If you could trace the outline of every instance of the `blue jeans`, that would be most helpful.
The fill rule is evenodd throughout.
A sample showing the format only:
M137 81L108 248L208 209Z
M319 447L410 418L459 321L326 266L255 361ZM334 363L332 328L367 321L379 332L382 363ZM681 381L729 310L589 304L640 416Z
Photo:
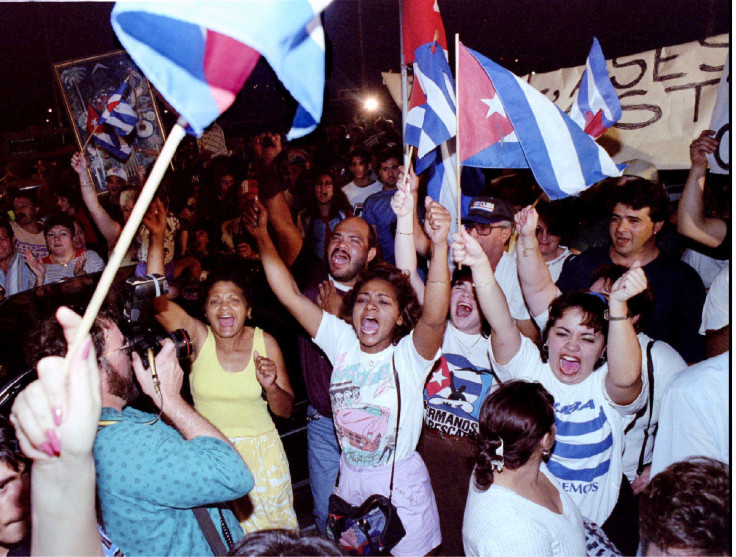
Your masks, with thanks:
M340 452L332 419L321 415L310 405L307 411L308 422L307 427L308 455L308 463L316 526L320 533L325 533L328 513L328 503L329 497L334 491L335 482L339 468Z

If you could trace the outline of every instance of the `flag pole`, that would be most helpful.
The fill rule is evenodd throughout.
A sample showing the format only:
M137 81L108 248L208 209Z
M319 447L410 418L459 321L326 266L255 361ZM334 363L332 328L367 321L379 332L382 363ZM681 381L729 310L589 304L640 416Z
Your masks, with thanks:
M129 248L131 242L140 225L149 205L152 200L174 154L180 142L186 134L186 122L180 117L176 124L171 131L156 161L127 222L124 227L85 312L82 321L72 344L67 353L64 365L65 373L68 373L69 367L73 354L78 350L89 331L108 293L114 278Z
M455 33L455 78L456 118L456 138L457 182L457 208L458 230L459 232L461 225L461 178L460 133L459 126L461 110L460 106L459 85L459 71L460 49L459 33Z
M405 128L408 110L408 81L407 66L404 62L403 25L403 0L399 0L399 11L400 25L399 29L400 35L400 50L401 86L401 90L402 104L401 108L402 114L402 138L405 133Z
M457 223L458 233L460 233L461 227L461 212L462 208L461 203L462 194L461 183L461 169L460 132L459 128L460 117L459 74L460 47L459 33L455 33L455 88L456 110L456 160L457 182L457 190L456 194L457 200ZM462 269L462 264L458 264L458 269Z

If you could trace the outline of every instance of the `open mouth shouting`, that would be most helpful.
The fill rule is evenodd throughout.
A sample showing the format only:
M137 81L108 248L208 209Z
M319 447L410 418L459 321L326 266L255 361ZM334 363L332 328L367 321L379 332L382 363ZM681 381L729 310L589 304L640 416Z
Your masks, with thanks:
M581 363L580 359L572 356L566 355L561 355L559 362L559 369L561 374L568 376L573 376L579 372Z
M218 323L220 327L224 329L231 328L235 325L235 318L232 316L225 315L218 317Z
M459 302L456 306L455 313L458 318L462 318L467 317L472 314L473 310L474 309L472 305L466 302Z
M378 320L374 317L370 316L365 316L361 321L361 332L366 335L374 335L378 332L379 328L379 324Z
M330 260L334 265L338 266L345 265L350 263L350 257L349 253L345 250L339 247L332 251Z

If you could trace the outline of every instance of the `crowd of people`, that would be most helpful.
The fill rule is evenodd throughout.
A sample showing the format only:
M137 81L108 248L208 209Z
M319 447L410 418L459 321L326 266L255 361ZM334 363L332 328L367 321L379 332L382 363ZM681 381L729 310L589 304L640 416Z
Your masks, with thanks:
M121 331L119 309L110 304L100 314L66 375L63 359L81 318L65 307L30 333L27 361L38 377L17 396L8 421L0 421L0 482L11 494L0 509L0 554L202 555L207 554L339 554L351 544L328 519L331 494L359 507L373 493L390 497L406 533L391 549L393 555L539 555L730 554L729 427L729 314L730 211L705 162L718 143L707 130L690 144L691 168L679 201L671 197L651 163L631 161L622 177L605 180L574 199L550 202L530 175L517 171L486 172L483 194L474 198L455 233L449 210L427 196L424 177L416 175L390 122L381 120L374 135L354 128L347 139L309 139L286 144L279 133L259 133L227 153L213 154L186 137L123 262L132 275L164 275L170 288L152 303L155 319L164 331L186 330L192 342L188 363L180 362L173 342L164 339L157 353L139 354ZM135 204L147 170L110 167L104 196L94 190L85 153L77 153L53 182L51 205L27 189L12 193L7 219L0 220L0 282L5 296L102 270ZM292 415L296 384L304 384L307 400L307 455L313 508L315 534L299 534L287 456L273 419ZM299 352L289 359L258 307L266 300L291 325Z

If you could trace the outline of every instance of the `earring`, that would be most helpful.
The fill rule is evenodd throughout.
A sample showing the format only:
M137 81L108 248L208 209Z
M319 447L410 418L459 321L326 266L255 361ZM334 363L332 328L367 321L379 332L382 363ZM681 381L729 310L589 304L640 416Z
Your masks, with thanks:
M547 448L543 450L542 451L542 456L545 458L549 457L551 453L551 448Z
M595 367L597 368L603 365L607 360L606 352L604 351L603 353L597 361Z
M542 347L542 352L546 355L548 355L549 351L548 342L545 342Z

